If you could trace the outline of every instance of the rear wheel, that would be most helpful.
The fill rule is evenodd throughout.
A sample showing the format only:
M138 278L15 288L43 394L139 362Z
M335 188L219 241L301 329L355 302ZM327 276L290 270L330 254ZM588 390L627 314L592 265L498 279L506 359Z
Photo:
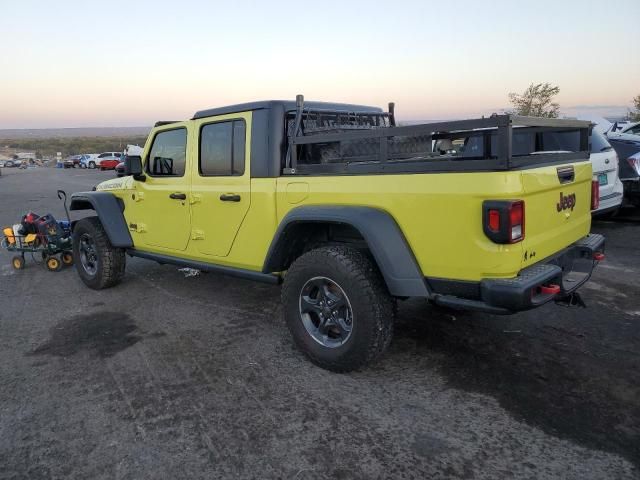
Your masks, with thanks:
M98 217L89 217L79 221L74 228L73 237L73 256L78 273L85 284L91 288L97 290L111 287L119 283L124 275L126 262L124 249L113 247Z
M286 322L298 347L317 365L335 372L347 372L369 364L380 357L391 341L395 312L395 302L389 293L377 268L367 256L355 249L344 246L328 246L313 250L301 256L291 265L285 277L282 293L282 298Z
M88 164L88 168L91 169L95 169L96 165L94 161L90 161Z

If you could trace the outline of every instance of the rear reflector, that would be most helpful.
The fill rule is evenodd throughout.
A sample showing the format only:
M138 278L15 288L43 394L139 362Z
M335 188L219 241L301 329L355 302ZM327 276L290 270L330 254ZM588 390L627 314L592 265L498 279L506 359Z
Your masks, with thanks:
M599 195L599 181L595 180L597 181L592 181L591 198L591 210L597 210L599 207L600 200Z
M504 244L516 243L523 240L525 235L525 212L524 201L520 200L498 200L492 201L488 200L483 202L483 228L485 235L495 243Z
M601 252L595 252L593 255L593 259L597 261L601 261L604 260L605 256L605 254Z
M500 228L500 213L498 210L493 209L489 210L489 229L495 232L499 232Z

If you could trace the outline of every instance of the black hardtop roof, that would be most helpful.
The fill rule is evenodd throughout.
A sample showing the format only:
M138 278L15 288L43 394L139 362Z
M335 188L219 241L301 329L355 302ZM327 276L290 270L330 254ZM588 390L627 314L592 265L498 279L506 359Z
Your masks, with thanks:
M293 100L265 100L209 109L196 112L192 118L195 119L254 110L269 109L282 106L285 111L295 111L297 103ZM339 103L308 101L304 101L304 109L334 111L340 111L358 113L381 113L384 111L380 108L362 105Z

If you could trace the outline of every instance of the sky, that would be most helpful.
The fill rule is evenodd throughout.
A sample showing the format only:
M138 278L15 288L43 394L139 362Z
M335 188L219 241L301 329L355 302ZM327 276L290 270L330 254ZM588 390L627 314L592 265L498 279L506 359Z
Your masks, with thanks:
M190 118L196 110L261 99L292 99L300 92L309 100L336 101L382 106L394 100L399 120L470 118L508 108L508 92L522 92L532 82L548 82L560 86L559 102L563 113L624 114L634 96L640 95L640 42L636 41L640 19L640 0L592 1L419 1L312 1L120 0L0 0L0 128L46 128L150 125L156 121Z

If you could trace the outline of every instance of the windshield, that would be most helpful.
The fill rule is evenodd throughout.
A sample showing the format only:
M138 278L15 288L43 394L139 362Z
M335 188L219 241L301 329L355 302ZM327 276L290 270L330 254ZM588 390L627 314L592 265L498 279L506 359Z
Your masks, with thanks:
M591 153L598 153L612 150L611 146L603 134L597 131L593 130L591 137Z

